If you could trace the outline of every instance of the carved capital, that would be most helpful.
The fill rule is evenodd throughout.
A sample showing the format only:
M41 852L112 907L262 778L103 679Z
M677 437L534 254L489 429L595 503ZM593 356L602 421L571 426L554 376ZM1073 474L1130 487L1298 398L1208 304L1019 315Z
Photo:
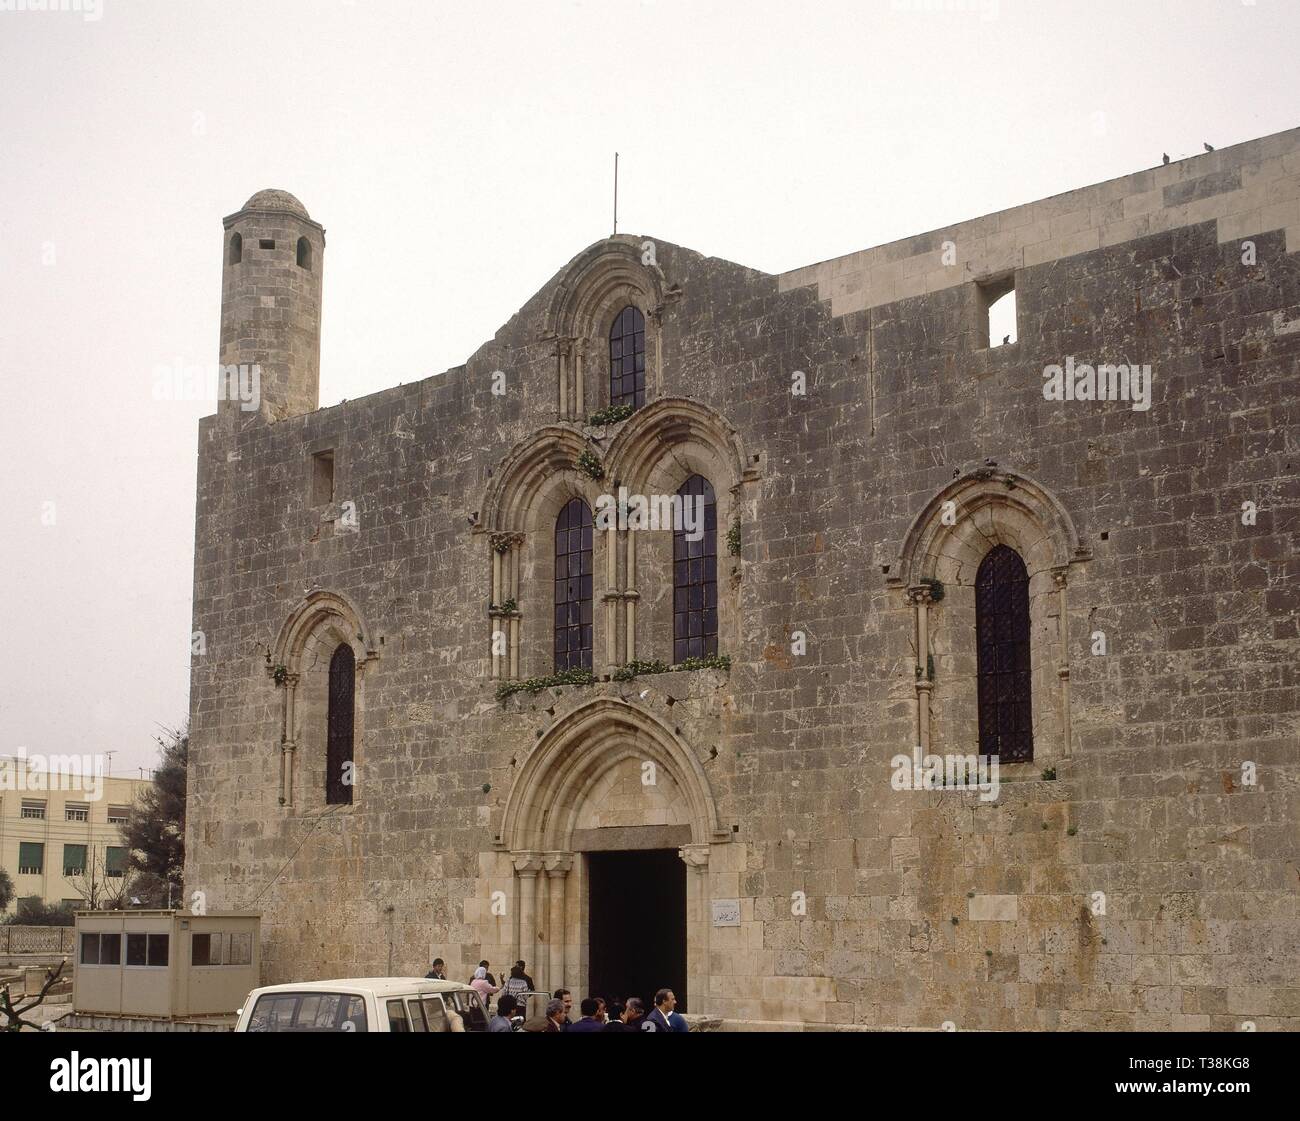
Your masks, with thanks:
M498 553L504 554L512 548L522 545L524 538L524 534L517 532L497 532L491 534L489 539L493 549Z
M908 587L906 592L909 603L927 605L932 602L933 589L931 585L927 584L919 584Z
M515 871L522 877L533 878L544 868L544 854L536 851L520 851L512 854Z
M555 878L562 878L573 868L574 854L570 852L555 851L543 854L545 870L548 877Z
M1067 585L1067 569L1062 567L1052 569L1052 576L1055 587L1059 589L1064 589Z
M679 856L687 866L699 870L707 868L710 850L710 845L706 843L690 843L680 847L678 851Z

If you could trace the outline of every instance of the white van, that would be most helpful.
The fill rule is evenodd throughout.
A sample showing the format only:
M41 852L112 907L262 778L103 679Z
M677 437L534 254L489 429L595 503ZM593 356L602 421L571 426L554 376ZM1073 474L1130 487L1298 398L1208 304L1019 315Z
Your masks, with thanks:
M453 1016L459 1016L465 1031L487 1031L488 1016L477 991L458 982L386 977L330 980L260 987L251 992L238 1014L235 1032L445 1032L455 1030Z

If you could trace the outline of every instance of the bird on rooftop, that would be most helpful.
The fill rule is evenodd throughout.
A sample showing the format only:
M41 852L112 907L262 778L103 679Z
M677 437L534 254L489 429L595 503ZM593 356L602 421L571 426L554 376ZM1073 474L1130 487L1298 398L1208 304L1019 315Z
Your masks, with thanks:
M1002 341L1004 345L1009 343L1010 339L1009 334L1004 336Z
M1163 164L1168 165L1170 162L1170 157L1166 152L1161 155L1163 156L1162 160Z
M1214 147L1207 142L1203 142L1203 147L1206 152L1212 152L1215 150Z

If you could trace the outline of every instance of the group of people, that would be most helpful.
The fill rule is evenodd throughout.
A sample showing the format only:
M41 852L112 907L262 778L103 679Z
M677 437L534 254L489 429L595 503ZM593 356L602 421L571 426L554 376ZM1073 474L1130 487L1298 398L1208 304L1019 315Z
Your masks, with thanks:
M675 1011L677 1001L673 989L661 988L655 994L652 1008L647 1012L644 1001L638 997L629 997L623 1002L608 1002L601 996L588 996L580 1002L578 1020L572 1019L573 999L570 989L559 988L553 993L539 1016L526 1018L526 995L537 991L523 960L516 961L502 985L497 985L486 959L479 963L469 983L490 1010L493 995L497 997L496 1008L488 1023L488 1032L622 1032L626 1031L661 1032L687 1032L689 1028L686 1019ZM446 981L445 963L437 957L426 978Z

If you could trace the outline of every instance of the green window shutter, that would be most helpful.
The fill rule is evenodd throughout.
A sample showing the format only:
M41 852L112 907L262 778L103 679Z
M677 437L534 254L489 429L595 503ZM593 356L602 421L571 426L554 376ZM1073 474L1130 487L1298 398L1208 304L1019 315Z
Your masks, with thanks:
M65 844L63 852L64 856L64 876L82 875L86 867L87 846L83 844Z
M114 877L122 876L125 872L127 863L127 851L125 847L107 846L106 851L106 875Z
M43 843L33 842L19 842L19 868L20 874L40 874L43 870Z

